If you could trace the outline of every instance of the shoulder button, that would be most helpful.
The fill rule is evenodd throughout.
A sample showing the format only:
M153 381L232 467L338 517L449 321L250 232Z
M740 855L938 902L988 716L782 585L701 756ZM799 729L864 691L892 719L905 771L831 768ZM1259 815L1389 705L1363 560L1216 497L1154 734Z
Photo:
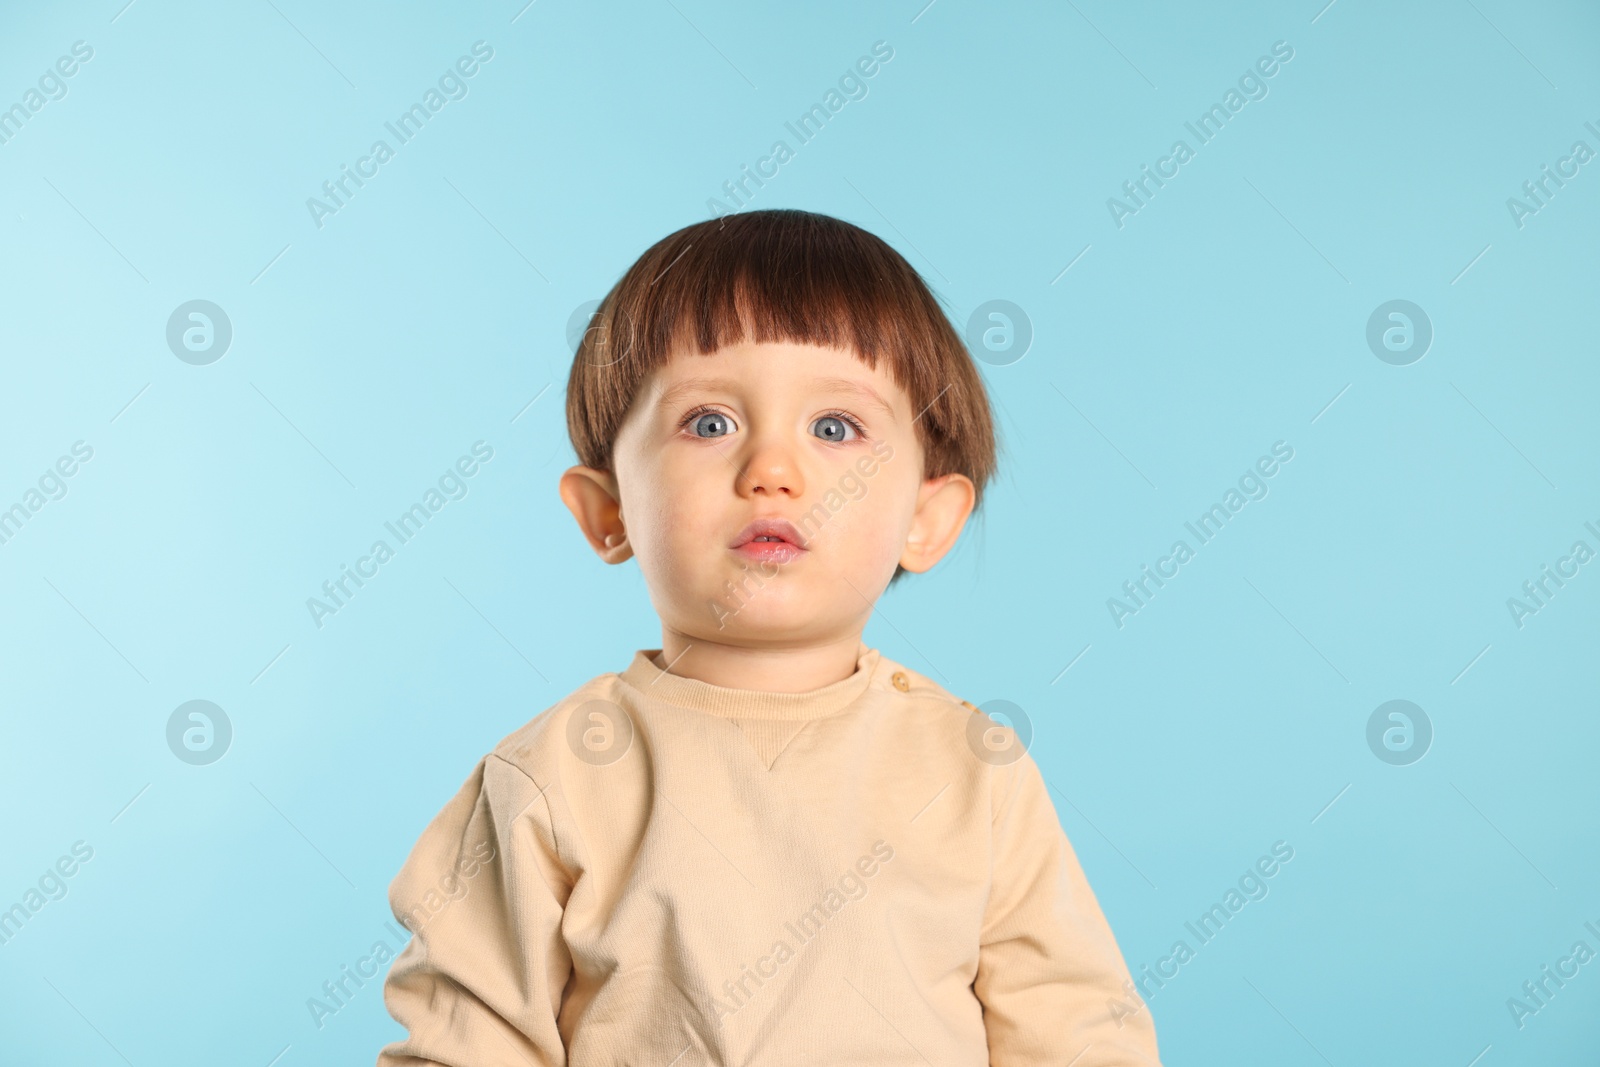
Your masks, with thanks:
M972 712L976 713L979 709L969 701L962 699L961 704L967 707Z
M907 675L901 671L895 671L891 677L891 681L895 688L901 692L905 692L909 691L910 683Z

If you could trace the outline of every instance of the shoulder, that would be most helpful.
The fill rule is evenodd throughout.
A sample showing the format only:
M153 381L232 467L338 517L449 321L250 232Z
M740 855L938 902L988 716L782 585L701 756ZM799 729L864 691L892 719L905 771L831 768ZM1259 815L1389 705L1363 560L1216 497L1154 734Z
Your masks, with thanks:
M1031 742L1031 725L1022 726L1020 738L1017 724L1007 712L1001 711L993 718L971 701L951 691L935 680L884 656L880 668L890 694L902 695L909 712L920 722L949 728L942 736L962 738L962 749L973 757L976 766L987 772L997 805L1006 803L1019 787L1041 774L1028 748Z
M931 678L881 654L879 670L890 692L903 695L909 702L934 714L940 714L963 721L979 710L972 702L955 694Z
M621 683L618 672L608 672L591 679L542 710L517 729L503 737L492 749L486 759L503 761L543 785L558 772L561 765L574 754L574 729L581 735L583 729L596 722L627 718L618 699L618 689Z
M983 757L985 732L994 725L972 701L952 691L940 682L899 662L883 657L879 665L880 687L886 691L891 706L914 727L902 740L902 744L932 744L954 747L977 756L979 763L988 763ZM923 738L921 742L912 741L913 736Z

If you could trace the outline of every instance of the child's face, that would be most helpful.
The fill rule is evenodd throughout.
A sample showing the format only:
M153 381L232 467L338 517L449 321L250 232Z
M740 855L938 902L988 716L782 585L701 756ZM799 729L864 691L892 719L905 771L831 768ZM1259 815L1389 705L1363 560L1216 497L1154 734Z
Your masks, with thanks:
M601 556L614 563L636 555L664 627L708 641L818 641L858 634L897 566L924 571L949 550L972 508L972 482L958 473L926 482L910 399L881 365L870 369L850 351L808 345L743 343L703 356L678 356L645 381L621 428L613 451L615 472L589 472L562 492ZM752 520L781 519L793 524L799 545L737 545ZM583 484L584 480L606 487L604 497Z

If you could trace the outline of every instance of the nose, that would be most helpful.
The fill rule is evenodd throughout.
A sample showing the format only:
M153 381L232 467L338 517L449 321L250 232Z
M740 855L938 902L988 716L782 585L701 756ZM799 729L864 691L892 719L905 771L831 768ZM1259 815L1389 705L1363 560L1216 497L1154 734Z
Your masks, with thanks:
M776 495L781 493L793 498L802 495L805 487L795 448L776 434L769 433L758 438L752 437L749 455L742 464L738 481L741 495Z

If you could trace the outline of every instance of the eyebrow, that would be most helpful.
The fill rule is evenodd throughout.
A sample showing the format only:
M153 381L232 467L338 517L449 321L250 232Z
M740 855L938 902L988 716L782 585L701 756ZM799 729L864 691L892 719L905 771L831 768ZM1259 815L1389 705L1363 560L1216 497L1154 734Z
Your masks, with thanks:
M893 419L895 415L893 407L875 390L865 384L850 379L833 377L818 380L815 385L820 391L849 393L869 405L880 409L888 418ZM681 398L684 394L700 390L711 391L718 390L733 391L741 384L730 379L698 377L680 381L659 394L657 407L668 407Z
M818 381L818 387L824 390L850 393L870 405L879 408L888 418L893 419L895 414L893 407L879 393L863 383L843 378L829 378Z

